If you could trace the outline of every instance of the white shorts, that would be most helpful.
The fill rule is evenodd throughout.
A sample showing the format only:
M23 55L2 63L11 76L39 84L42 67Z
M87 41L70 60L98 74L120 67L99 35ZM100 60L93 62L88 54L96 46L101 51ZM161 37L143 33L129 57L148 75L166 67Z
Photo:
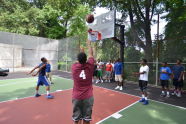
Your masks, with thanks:
M123 80L122 75L115 75L115 81L117 81L122 82Z

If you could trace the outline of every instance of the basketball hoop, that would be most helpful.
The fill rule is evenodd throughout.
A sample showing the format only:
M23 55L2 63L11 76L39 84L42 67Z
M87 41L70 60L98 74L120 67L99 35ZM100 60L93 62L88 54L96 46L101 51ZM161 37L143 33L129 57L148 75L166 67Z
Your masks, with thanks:
M100 32L91 30L89 31L88 32L88 40L93 41L91 42L96 42L97 40L101 40L102 38L102 36Z

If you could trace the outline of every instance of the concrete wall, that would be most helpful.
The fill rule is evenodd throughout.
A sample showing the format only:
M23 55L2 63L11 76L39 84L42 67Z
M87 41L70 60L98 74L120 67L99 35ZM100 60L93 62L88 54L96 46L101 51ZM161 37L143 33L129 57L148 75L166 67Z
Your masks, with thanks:
M3 43L13 45L13 44L16 45L22 46L22 66L27 67L33 67L39 64L40 62L41 57L46 57L52 64L52 69L57 69L58 53L58 45L59 41L57 40L50 39L38 37L23 35L21 35L13 33L4 32L0 32L0 43ZM1 52L0 54L2 54Z
M21 67L22 65L22 47L18 45L14 45L13 47L13 45L5 44L0 43L0 67L5 68L10 68L14 66L15 67Z

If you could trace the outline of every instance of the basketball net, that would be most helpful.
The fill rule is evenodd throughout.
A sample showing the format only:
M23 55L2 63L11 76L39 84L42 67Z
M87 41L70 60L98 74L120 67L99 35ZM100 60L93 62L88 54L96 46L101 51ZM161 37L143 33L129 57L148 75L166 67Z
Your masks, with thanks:
M93 42L98 41L96 40L101 40L102 38L102 36L100 32L91 30L92 31L88 31L88 40L92 41Z

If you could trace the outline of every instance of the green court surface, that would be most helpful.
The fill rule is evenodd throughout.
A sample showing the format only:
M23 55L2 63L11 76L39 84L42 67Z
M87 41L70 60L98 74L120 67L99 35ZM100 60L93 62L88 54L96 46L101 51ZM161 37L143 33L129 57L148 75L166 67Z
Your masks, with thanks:
M146 106L145 106L140 103L136 103L127 108L123 108L120 112L116 113L121 115L121 117L117 119L112 116L110 116L107 118L95 124L185 124L184 120L185 122L186 109L167 104L162 103L155 101L150 100L150 104ZM0 102L2 102L10 100L18 99L26 97L34 96L35 92L35 88L37 80L37 77L33 77L29 78L10 79L6 80L0 80ZM66 79L60 77L54 76L53 79L54 85L51 85L51 92L55 92L59 90L64 90L72 88L73 84L72 80ZM40 91L41 94L46 94L45 87L42 87L41 86ZM105 108L106 110L108 109L109 111L109 108Z
M128 108L118 113L122 115L122 117L118 119L116 119L113 117L111 117L100 123L98 124L185 124L185 121L186 109L180 108L166 104L161 103L154 101L150 101L150 104L146 106L142 105L141 103L137 103Z
M25 97L34 96L35 92L35 88L37 81L37 77L32 77L30 78L22 78L16 79L0 80L0 102L4 101L17 99ZM67 89L72 88L72 81L70 80L64 79L60 77L54 76L53 79L54 85L51 85L51 92L55 92L57 90L63 90ZM46 93L45 87L43 86L41 87L40 88L39 93L42 94Z

